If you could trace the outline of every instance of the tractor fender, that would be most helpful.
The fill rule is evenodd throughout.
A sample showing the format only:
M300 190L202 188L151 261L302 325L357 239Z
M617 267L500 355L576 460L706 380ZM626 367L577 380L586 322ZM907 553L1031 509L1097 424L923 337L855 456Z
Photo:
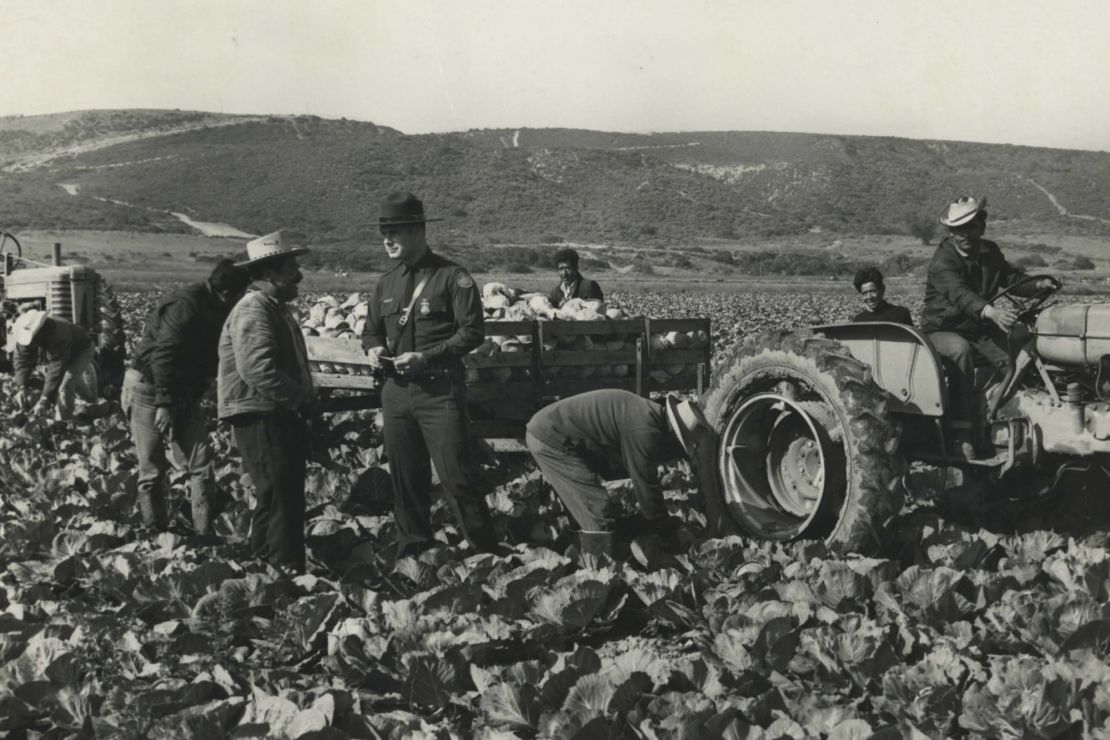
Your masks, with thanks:
M925 335L912 327L891 322L860 322L855 323L814 326L811 330L839 343L849 350L853 357L869 366L875 383L890 394L889 403L893 413L938 417L944 416L948 404L946 388L940 357L932 347Z

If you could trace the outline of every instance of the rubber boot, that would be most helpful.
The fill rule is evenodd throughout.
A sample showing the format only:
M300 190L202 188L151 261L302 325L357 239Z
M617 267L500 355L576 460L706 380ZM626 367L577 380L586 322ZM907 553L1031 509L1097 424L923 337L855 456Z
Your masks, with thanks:
M578 532L579 550L579 557L590 556L596 559L607 558L612 559L614 543L613 533L605 531L583 531Z
M212 521L217 512L214 511L214 481L208 475L201 475L192 477L189 484L190 492L190 503L195 534L204 536L210 534Z
M977 459L978 456L974 440L972 425L970 422L953 421L952 424L952 438L953 454L959 457L970 460Z
M167 530L167 514L163 495L156 488L148 491L139 491L138 496L138 504L143 525L161 532Z

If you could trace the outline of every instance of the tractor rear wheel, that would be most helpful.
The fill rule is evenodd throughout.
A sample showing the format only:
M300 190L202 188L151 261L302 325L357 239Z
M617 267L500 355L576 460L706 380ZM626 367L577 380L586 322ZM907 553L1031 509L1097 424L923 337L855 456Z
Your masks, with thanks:
M126 340L123 314L113 291L103 277L98 277L96 289L97 310L99 317L95 363L99 396L109 399L118 399L122 387L125 370Z
M741 534L764 540L818 539L839 550L872 551L881 543L886 524L902 505L899 481L898 428L889 415L886 393L873 382L869 367L855 359L841 344L807 331L775 331L748 338L715 373L702 405L712 426L719 432L718 471L721 479L720 504L731 515Z

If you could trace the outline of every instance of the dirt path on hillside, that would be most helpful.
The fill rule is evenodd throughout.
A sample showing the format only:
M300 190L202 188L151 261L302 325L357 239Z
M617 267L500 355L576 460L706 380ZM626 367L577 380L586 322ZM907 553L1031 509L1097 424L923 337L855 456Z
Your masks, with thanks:
M1082 220L1096 221L1106 224L1110 224L1110 220L1090 215L1072 213L1058 201L1054 194L1031 178L1019 175L1019 176L1026 180L1032 185L1046 195L1050 202L1057 211L1059 215Z

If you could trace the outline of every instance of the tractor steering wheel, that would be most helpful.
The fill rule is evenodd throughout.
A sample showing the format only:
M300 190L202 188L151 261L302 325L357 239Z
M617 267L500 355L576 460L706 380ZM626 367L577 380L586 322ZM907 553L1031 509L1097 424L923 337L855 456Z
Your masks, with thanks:
M1010 302L1021 317L1038 309L1053 295L1061 289L1062 284L1056 277L1049 275L1032 275L1030 276L1023 276L990 299L988 305L996 305L999 300L1004 298ZM1020 297L1013 294L1014 290L1043 279L1052 280L1052 286L1040 290L1034 295L1027 297Z
M0 260L4 259L3 255L8 252L7 243L9 240L15 245L16 251L16 256L20 258L22 257L22 248L20 243L15 236L8 232L0 230Z

